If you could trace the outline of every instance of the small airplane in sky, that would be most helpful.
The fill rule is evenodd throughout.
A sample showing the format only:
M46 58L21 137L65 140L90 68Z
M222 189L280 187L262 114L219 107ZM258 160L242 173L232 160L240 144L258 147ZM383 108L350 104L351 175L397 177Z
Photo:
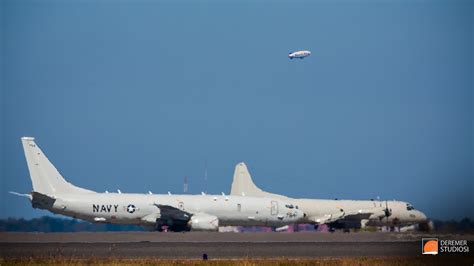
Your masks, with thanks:
M269 198L222 195L174 195L170 194L157 195L150 192L141 194L137 193L111 192L100 193L90 190L78 187L66 181L37 145L32 137L21 138L33 188L32 193L24 194L9 192L15 195L27 197L31 201L33 208L44 209L54 213L98 223L129 224L141 225L151 230L163 231L163 226L167 226L169 231L217 231L220 226L264 226L279 227L294 223L304 217L303 212L290 207L289 203L283 200Z
M307 50L304 50L300 51L290 52L288 56L290 60L291 59L298 58L302 59L311 55L311 52Z

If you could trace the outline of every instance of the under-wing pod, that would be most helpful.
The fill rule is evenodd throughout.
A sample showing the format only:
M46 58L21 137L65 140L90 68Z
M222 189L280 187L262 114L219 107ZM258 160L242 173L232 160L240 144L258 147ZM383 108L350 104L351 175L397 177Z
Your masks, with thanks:
M192 231L218 231L219 225L219 221L217 216L211 215L198 213L193 215L188 223L189 226Z

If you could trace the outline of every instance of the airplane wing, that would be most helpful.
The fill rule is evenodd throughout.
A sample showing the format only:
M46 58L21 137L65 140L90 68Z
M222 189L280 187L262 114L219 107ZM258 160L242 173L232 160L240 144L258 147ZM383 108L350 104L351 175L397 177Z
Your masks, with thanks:
M325 214L321 216L317 216L309 217L309 219L313 222L317 224L325 224L329 223L334 222L343 218L344 216L344 212L335 212L337 213L333 213Z
M154 204L160 211L159 217L156 220L156 227L158 231L161 231L164 225L168 226L170 230L175 231L189 231L190 229L188 224L191 219L192 215L191 213L184 211L170 205Z
M219 226L219 222L218 217L209 214L203 213L191 213L177 208L169 205L153 204L160 209L159 218L156 219L156 229L160 231L162 226L166 225L172 231L217 231ZM144 218L149 220L149 217Z
M384 217L385 215L383 208L374 208L365 210L362 209L350 211L346 211L340 210L342 211L327 214L317 217L310 217L309 219L317 224L325 224L337 222L343 223L346 222L359 222L362 220L377 217Z
M374 215L382 217L384 216L383 211L379 211L375 209L370 209L372 210L359 210L346 213L342 219L342 220L351 221L360 221L360 220L372 218Z
M167 220L172 219L170 220L177 221L181 221L188 222L190 219L192 215L191 213L181 210L175 207L169 205L155 204L154 205L160 209L160 215L161 213L160 219Z

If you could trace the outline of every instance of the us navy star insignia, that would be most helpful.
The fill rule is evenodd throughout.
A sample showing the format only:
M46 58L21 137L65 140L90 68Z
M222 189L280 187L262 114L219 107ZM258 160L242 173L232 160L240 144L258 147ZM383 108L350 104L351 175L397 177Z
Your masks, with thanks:
M133 204L129 204L127 207L127 212L132 213L134 213L136 209L136 208Z

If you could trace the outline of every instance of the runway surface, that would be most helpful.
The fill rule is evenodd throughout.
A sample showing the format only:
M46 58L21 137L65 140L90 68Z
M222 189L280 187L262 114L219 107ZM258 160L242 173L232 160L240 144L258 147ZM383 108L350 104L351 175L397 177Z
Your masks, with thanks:
M192 233L122 232L92 233L8 233L2 232L0 236L0 256L5 259L30 257L35 258L59 256L63 257L83 259L88 258L127 258L200 259L205 252L211 258L227 259L232 258L309 258L332 257L389 256L421 256L421 238L434 236L430 235L399 233L313 233L203 233ZM441 239L467 239L471 244L474 239L473 235L436 235Z

